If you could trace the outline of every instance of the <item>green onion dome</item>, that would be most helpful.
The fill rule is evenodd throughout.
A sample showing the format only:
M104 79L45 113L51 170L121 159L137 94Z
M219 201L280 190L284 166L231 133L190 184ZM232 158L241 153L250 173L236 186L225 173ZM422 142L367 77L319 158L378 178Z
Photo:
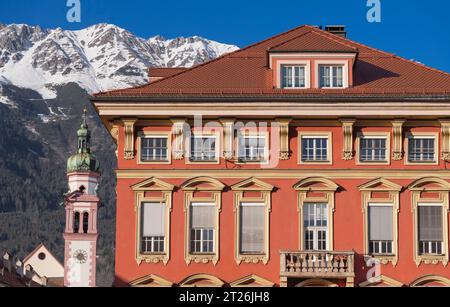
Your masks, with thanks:
M76 172L99 172L99 163L94 154L90 153L90 131L89 131L86 119L87 109L85 108L83 116L81 125L77 132L78 143L77 146L78 149L76 154L68 158L67 165L67 173Z

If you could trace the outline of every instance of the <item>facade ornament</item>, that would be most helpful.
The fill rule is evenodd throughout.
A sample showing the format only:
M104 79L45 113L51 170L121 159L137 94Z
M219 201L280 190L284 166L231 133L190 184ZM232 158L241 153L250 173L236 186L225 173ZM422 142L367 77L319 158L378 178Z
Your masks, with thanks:
M290 156L289 139L289 125L292 120L292 119L287 118L285 119L277 119L276 122L279 127L280 148L279 153L279 159L282 160L289 160Z
M344 119L340 121L342 122L344 140L343 153L343 160L352 160L354 156L353 143L353 131L354 125L356 121L355 119Z
M127 160L133 160L135 155L135 147L134 130L135 124L137 121L137 119L125 119L123 120L125 136L124 143L124 159Z
M450 120L441 120L440 123L441 123L442 135L442 157L440 158L446 162L450 162Z
M235 119L231 119L226 118L228 119L222 119L220 120L223 126L223 158L227 160L232 160L234 157L234 127Z
M186 121L186 119L174 119L172 120L173 124L172 132L174 136L174 141L173 156L175 160L181 160L185 158L185 149L184 142L185 144L184 132Z
M398 161L402 160L404 155L403 150L403 128L405 121L406 120L395 120L392 122L393 128L393 160Z

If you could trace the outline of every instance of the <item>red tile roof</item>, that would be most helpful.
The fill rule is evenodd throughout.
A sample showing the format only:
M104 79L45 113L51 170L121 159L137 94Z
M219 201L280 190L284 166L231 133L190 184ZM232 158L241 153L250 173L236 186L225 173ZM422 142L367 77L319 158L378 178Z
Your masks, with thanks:
M426 66L358 43L311 26L302 26L270 38L240 50L230 53L216 59L144 86L96 94L93 98L126 97L159 98L170 97L253 97L267 96L280 98L292 96L311 97L354 96L423 96L450 95L450 74ZM287 50L312 51L325 51L358 52L358 57L355 65L354 78L354 86L348 89L332 90L315 89L293 90L286 90L273 88L272 79L272 73L268 66L267 56L269 51L285 51Z
M189 68L150 68L149 71L149 77L154 78L164 78L169 77L176 74L180 73L188 69Z

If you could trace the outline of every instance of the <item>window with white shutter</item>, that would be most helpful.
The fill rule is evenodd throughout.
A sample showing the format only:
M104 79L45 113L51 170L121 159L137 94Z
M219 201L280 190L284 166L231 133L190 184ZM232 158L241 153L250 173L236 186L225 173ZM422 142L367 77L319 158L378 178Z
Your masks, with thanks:
M265 251L265 204L261 203L241 203L240 210L241 210L240 215L240 252L243 254L263 254Z
M165 218L166 207L165 209L166 204L162 202L147 202L143 203L141 207L142 213L141 249L141 253L164 253L165 249L165 230L166 216Z
M382 204L369 204L369 254L393 254L393 209L392 205Z
M190 236L190 252L194 254L207 254L214 253L215 221L215 214L216 210L215 203L192 203L191 206L190 219L191 217Z

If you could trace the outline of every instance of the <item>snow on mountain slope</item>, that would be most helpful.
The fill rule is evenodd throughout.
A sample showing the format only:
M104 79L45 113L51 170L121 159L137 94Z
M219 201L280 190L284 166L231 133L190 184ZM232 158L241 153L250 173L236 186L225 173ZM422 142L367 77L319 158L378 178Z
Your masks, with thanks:
M165 39L159 35L147 40L137 37L131 33L114 25L100 24L78 31L68 31L60 29L44 30L38 26L14 25L0 25L0 81L9 82L18 87L29 88L38 92L46 99L55 98L54 86L74 82L91 93L101 91L144 84L147 80L147 67L190 67L215 58L223 54L236 50L237 46L227 45L205 39L197 36L185 38Z

